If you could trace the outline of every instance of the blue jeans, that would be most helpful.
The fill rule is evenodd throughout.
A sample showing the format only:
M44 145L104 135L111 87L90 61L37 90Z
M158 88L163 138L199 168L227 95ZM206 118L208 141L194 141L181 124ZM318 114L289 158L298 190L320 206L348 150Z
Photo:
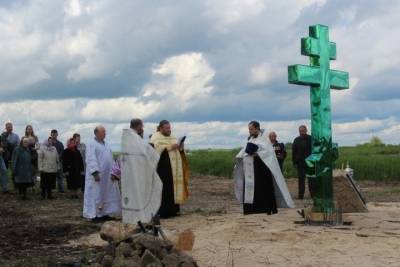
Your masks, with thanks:
M3 192L5 192L9 190L8 187L8 182L7 169L3 159L0 156L0 184L2 188Z

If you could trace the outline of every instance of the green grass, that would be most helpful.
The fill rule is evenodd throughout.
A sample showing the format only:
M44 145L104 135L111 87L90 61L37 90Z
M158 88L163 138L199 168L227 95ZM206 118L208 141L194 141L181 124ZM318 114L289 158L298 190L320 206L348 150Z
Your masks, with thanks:
M357 180L386 181L400 181L400 145L379 145L375 146L369 145L360 145L353 147L343 147L339 148L339 159L335 162L336 168L340 168L348 162L353 169ZM234 149L230 150L191 150L188 156L191 170L194 174L219 176L228 177L232 177L232 172L235 160L233 159L240 149ZM297 177L296 172L292 165L290 147L288 150L288 156L284 164L284 177Z

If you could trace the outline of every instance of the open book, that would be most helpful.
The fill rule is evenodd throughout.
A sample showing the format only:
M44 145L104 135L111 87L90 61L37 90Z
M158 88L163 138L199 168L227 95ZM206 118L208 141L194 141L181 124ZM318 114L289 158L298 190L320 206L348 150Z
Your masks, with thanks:
M180 138L179 137L178 144L179 146L183 146L186 138L186 135L184 136Z

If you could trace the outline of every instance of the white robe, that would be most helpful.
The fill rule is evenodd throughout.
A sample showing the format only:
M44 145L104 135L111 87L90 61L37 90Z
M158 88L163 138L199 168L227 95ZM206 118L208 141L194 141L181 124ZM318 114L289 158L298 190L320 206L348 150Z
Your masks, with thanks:
M157 173L157 166L159 159L159 155L155 149L144 141L136 132L131 129L124 129L121 144L121 161L122 205L122 217L124 223L136 224L139 221L148 223L158 211L161 204L162 192L162 183L160 178Z
M270 170L273 176L274 189L277 206L280 208L293 208L294 204L287 187L286 183L279 166L274 149L267 137L260 133L257 138L251 138L247 141L255 144L259 147L257 154ZM245 152L246 144L236 157L236 164L234 170L235 190L236 198L241 203L252 204L254 196L254 157Z
M94 139L88 145L86 151L86 166L85 189L84 198L83 217L93 219L91 218L100 217L108 215L119 215L121 212L121 200L118 183L111 180L111 170L113 162L113 157L111 149L107 143L102 143ZM99 173L100 181L96 182L92 174L97 171Z

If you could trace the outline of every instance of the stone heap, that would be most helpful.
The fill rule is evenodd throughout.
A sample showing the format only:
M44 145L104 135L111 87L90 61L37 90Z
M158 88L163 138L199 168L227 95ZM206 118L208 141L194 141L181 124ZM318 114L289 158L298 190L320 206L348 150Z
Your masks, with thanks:
M95 262L90 265L92 267L174 267L194 267L198 266L194 259L185 253L177 249L171 241L162 239L151 234L140 233L134 226L124 224L117 222L107 222L102 227L100 235L102 239L108 242L108 245L96 254Z

